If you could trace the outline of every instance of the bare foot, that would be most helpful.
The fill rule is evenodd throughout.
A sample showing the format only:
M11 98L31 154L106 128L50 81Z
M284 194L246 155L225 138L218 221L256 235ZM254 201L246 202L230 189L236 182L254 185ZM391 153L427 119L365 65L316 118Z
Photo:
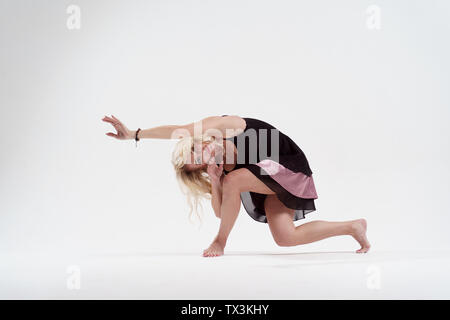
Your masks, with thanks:
M351 234L355 239L361 246L362 247L355 252L357 253L364 253L368 252L370 248L370 244L366 235L367 227L367 223L365 219L357 219L359 220L354 220L352 224L352 232Z
M225 246L216 239L215 239L208 248L203 251L203 256L206 257L213 257L220 256L224 254L224 248Z

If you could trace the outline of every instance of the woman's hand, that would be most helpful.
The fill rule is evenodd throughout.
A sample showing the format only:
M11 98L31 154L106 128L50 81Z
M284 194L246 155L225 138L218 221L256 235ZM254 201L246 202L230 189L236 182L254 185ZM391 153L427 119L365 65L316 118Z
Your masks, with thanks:
M134 131L129 130L121 121L112 115L112 118L110 117L105 116L102 120L106 122L111 123L114 127L116 129L117 133L109 132L105 134L112 137L113 137L117 139L122 140L134 139Z
M219 165L217 165L215 161L216 155L216 151L215 147L211 144L205 148L204 152L204 156L208 164L207 167L207 172L210 178L212 183L219 183L223 172L223 162Z
M223 171L223 163L219 165L218 165L214 163L210 163L207 167L207 172L210 178L212 183L220 183L220 179L222 175Z

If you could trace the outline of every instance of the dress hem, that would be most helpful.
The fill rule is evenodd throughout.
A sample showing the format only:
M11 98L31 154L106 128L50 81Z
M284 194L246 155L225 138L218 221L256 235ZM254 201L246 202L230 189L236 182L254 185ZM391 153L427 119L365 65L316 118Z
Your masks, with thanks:
M264 169L255 164L252 164L245 167L275 193L280 201L288 208L294 210L293 221L304 219L306 214L316 211L314 200L318 198L311 198L311 199L299 197L291 194L269 175L260 175L257 173ZM267 195L253 192L241 192L241 200L248 215L257 222L267 223L267 218L265 214L264 201Z

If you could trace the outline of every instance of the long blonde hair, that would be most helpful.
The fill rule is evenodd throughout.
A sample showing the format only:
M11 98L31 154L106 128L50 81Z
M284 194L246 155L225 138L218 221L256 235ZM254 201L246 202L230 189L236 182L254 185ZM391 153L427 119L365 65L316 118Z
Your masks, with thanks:
M191 170L187 171L184 167L190 157L192 150L193 152L194 143L217 143L214 137L203 134L198 137L187 136L180 139L176 144L172 154L172 162L181 191L186 195L189 208L189 219L192 223L192 216L193 211L201 222L201 217L198 208L203 209L201 200L206 199L210 200L212 191L211 186L211 181L205 169Z

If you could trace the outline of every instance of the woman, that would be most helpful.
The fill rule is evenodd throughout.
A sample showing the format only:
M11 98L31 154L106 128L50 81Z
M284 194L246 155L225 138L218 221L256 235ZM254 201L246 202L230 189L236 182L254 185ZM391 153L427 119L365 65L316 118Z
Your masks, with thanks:
M257 119L223 115L204 118L200 122L183 125L169 125L134 131L128 129L118 118L105 116L102 120L113 125L117 133L108 132L107 135L121 140L150 138L159 139L179 139L172 156L172 162L181 186L187 195L192 211L196 209L202 197L209 197L216 216L221 219L219 232L209 247L203 251L203 256L210 257L223 255L226 243L240 210L241 200L246 211L254 220L267 224L276 243L280 246L292 246L310 243L334 236L351 235L361 246L356 253L366 253L370 247L366 234L367 224L365 219L340 222L314 221L295 226L293 222L316 210L314 201L317 197L311 170L303 152L289 137L268 123Z

